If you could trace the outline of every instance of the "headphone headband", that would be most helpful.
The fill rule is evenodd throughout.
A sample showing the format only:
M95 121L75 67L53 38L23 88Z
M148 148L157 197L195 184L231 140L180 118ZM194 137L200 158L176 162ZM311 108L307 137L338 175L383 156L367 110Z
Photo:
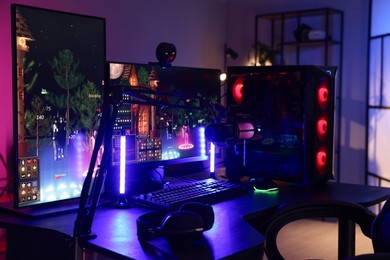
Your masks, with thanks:
M142 215L137 219L137 235L140 240L145 240L152 239L159 235L163 235L171 242L181 242L199 238L203 232L212 228L214 221L214 213L212 208L210 205L193 202L189 202L182 205L182 206L178 211L168 210L162 210L150 212Z

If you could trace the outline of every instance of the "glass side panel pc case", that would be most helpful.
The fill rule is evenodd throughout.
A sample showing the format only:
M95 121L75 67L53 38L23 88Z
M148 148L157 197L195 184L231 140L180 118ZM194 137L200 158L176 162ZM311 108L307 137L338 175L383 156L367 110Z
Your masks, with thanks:
M249 122L253 124L255 131L254 138L247 140L244 147L243 141L228 149L227 153L226 168L227 174L230 179L239 179L245 176L275 180L280 180L301 185L308 186L323 182L333 178L334 86L336 67L298 66L263 66L261 67L228 67L228 87L227 100L230 111L230 117L239 122Z
M13 96L15 163L15 204L16 208L67 200L79 197L83 182L88 169L95 136L100 116L99 110L102 100L101 96L105 73L105 19L55 11L20 5L12 5L13 85Z

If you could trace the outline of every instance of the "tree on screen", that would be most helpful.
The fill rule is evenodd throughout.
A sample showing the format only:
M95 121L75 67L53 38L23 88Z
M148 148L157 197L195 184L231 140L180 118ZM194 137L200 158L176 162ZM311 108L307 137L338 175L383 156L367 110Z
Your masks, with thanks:
M54 57L50 63L54 72L54 77L57 84L62 88L66 90L66 129L67 131L66 136L66 140L67 146L69 143L70 124L71 120L70 116L71 98L71 90L81 85L84 80L84 77L81 73L77 72L79 65L79 61L74 59L73 53L68 49L64 49L66 50L61 51Z

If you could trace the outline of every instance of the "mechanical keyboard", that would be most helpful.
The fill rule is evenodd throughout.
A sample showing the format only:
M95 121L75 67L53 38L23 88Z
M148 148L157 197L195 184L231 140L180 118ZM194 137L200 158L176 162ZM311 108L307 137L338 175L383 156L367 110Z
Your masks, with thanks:
M247 193L247 191L242 185L221 180L217 180L209 177L208 179L200 180L167 188L143 194L140 194L132 196L131 201L135 204L151 208L160 209L178 209L183 204L187 202L199 202L209 204L213 204L235 198Z

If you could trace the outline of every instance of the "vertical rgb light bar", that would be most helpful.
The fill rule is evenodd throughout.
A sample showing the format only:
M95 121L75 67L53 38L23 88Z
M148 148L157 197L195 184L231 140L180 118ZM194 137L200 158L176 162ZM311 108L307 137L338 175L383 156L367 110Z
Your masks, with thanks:
M205 129L204 127L200 127L199 130L199 136L200 154L202 156L206 156L206 144ZM215 145L212 143L210 143L210 149L209 151L210 155L209 159L210 167L210 173L214 173L215 171Z
M202 156L206 156L206 144L205 133L205 129L204 127L200 127L198 131L199 131L199 139L200 151L200 155Z
M214 173L215 171L215 146L211 141L210 146L210 173Z
M125 193L125 179L126 161L126 136L121 136L120 141L120 170L119 189L119 193L122 195L126 194Z

